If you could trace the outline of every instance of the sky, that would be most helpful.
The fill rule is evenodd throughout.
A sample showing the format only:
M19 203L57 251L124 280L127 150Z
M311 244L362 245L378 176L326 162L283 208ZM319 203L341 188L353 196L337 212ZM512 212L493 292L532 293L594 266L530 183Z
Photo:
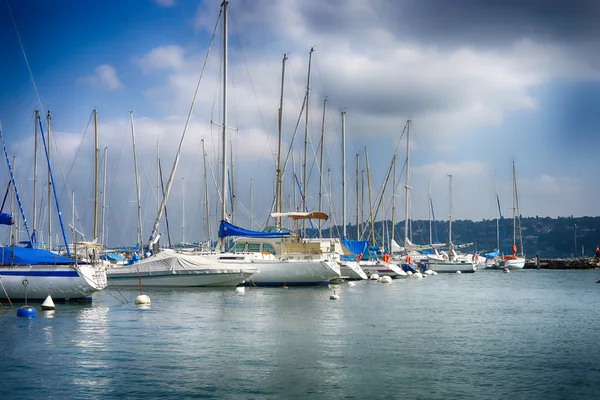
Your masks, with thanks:
M596 175L599 164L595 141L600 120L596 107L600 102L599 5L596 1L512 0L419 0L283 0L229 1L228 124L233 156L234 223L256 230L266 225L273 198L278 134L277 125L283 54L287 54L283 110L283 158L291 153L284 175L284 210L296 210L300 196L294 173L302 186L305 116L300 114L306 90L310 48L314 46L311 67L307 155L307 209L318 210L320 177L323 209L335 225L342 223L341 112L346 112L346 157L347 219L354 224L356 216L356 153L363 172L368 155L373 204L384 183L389 165L396 154L397 162L394 220L404 220L406 134L401 134L410 118L410 211L413 219L428 219L428 188L430 184L436 219L447 219L450 212L449 175L453 175L452 219L491 219L496 217L495 192L499 195L503 216L513 214L512 166L515 162L520 211L525 216L596 216L599 187ZM143 237L149 237L157 209L159 152L164 183L168 178L205 59L206 63L167 208L173 241L199 241L216 232L219 207L222 104L222 33L219 1L157 0L86 2L9 1L21 41L16 32L7 3L0 6L0 122L28 220L32 225L34 124L33 111L52 112L50 156L63 217L71 225L74 195L75 229L93 238L94 150L92 110L97 109L100 156L100 182L105 242L112 246L136 242L136 196L130 111L133 115L139 168ZM38 171L38 232L47 232L46 164L40 152ZM394 193L391 176L377 217L391 219ZM205 221L203 143L207 152L210 219ZM366 219L368 204L367 174L359 181ZM324 167L319 175L319 142L324 131ZM52 205L53 231L58 231L56 209ZM103 179L106 149L106 186Z

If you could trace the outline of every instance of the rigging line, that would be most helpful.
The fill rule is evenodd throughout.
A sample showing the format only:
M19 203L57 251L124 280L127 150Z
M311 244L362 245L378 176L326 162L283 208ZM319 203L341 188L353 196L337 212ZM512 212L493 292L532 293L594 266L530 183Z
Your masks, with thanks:
M13 24L18 40L21 49L28 69L29 73L36 95L42 114L44 114L44 110L36 83L35 82L30 64L27 57L21 37L12 11L12 7L10 5L9 0L6 0L6 3L9 9L9 10Z
M90 113L90 118L89 118L83 134L82 138L78 147L72 163L70 168L66 176L66 180L68 180L72 171L81 149L87 133L90 124L93 117L93 113L94 112Z

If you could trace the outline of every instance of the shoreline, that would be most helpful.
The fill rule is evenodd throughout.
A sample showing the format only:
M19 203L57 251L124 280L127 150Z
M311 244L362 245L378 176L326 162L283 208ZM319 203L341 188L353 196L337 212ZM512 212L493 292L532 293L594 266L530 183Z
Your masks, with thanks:
M600 269L600 261L593 257L588 257L584 258L570 258L548 259L539 258L539 269L572 269L577 270ZM534 258L526 261L524 268L527 269L538 269L536 258Z

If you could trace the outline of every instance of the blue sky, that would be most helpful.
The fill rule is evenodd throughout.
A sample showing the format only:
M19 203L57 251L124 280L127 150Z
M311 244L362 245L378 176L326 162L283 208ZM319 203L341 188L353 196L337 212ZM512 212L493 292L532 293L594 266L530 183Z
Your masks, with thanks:
M599 215L594 199L598 197L596 144L600 93L596 19L600 8L592 1L578 1L575 8L558 1L453 2L435 1L352 0L348 1L230 1L230 122L235 155L236 221L241 225L257 228L266 221L273 189L276 125L282 55L288 53L284 109L284 149L289 145L305 90L309 48L314 45L310 116L310 148L316 149L320 138L323 96L328 96L325 168L331 171L332 222L340 223L340 110L348 112L348 217L354 222L355 152L359 152L364 170L364 146L368 147L374 193L379 189L406 120L411 117L415 127L412 142L412 211L414 218L427 218L427 185L430 180L438 219L448 214L448 174L454 174L454 218L494 218L493 188L495 175L503 204L510 208L511 161L515 158L523 215ZM83 134L94 107L100 112L100 149L108 148L106 225L110 245L135 241L134 182L128 112L134 111L143 185L144 237L148 236L156 208L156 150L158 141L166 180L219 10L220 1L139 1L133 2L10 2L45 110L51 110L59 153L52 162L62 166L61 201L70 216L69 193L75 190L79 229L91 236L92 129ZM205 138L210 163L218 182L219 128L209 123L220 120L220 35L218 31L202 84L198 102L168 207L177 240L203 239L202 171L201 140ZM25 198L31 199L33 110L39 107L6 4L0 7L2 66L0 77L0 119L10 154L17 156L16 171ZM317 207L318 174L314 166L308 192L310 209ZM303 122L294 143L296 172L300 172L299 152L305 139ZM396 220L404 218L402 184L398 185ZM182 228L183 181L186 188L185 233ZM401 165L406 155L403 141L397 154ZM250 202L250 179L254 179L254 198ZM288 182L285 190L289 201L294 193ZM217 201L212 200L211 219L215 219ZM315 163L313 150L307 165ZM211 197L217 198L211 181ZM330 181L324 172L325 187Z

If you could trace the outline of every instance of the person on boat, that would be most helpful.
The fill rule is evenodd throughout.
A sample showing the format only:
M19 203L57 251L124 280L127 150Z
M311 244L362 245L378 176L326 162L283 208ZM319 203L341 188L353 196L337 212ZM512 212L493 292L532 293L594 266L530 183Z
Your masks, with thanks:
M600 248L597 244L595 251L595 256L597 260L600 259Z

